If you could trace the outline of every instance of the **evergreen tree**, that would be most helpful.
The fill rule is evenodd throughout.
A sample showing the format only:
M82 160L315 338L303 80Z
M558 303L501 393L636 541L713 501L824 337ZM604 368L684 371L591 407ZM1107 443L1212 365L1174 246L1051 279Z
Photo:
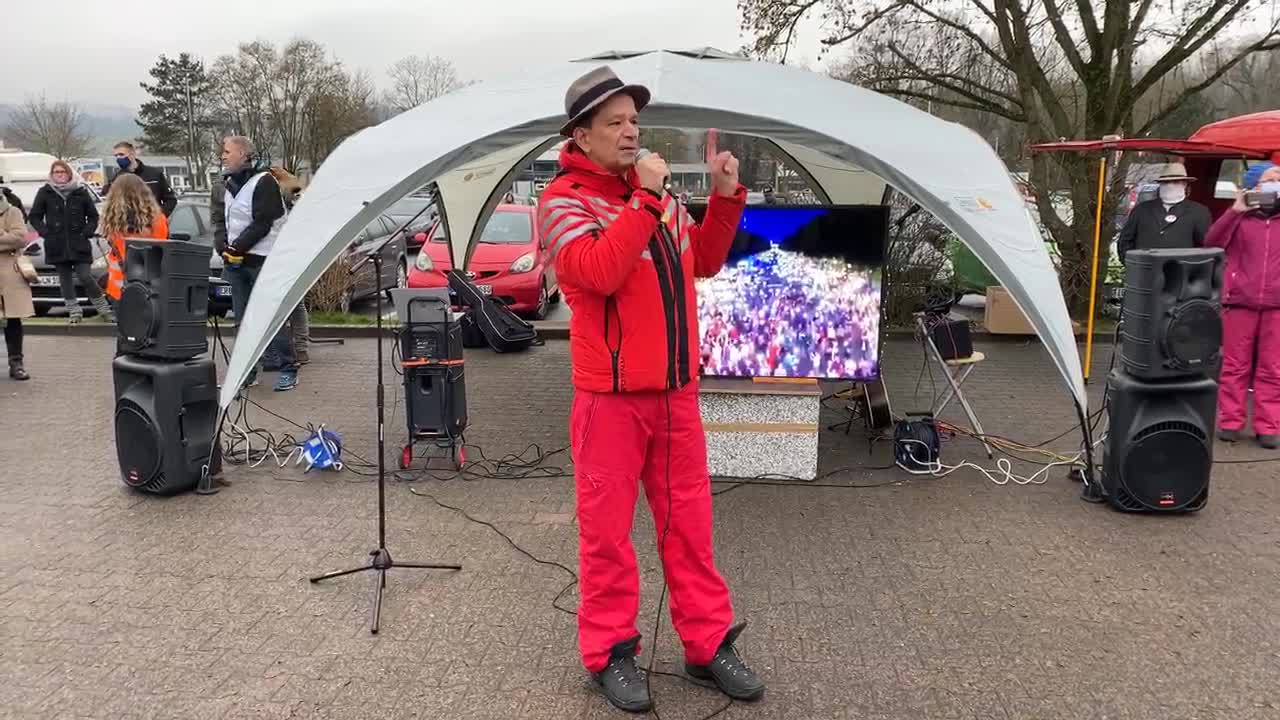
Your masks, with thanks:
M148 152L178 155L185 158L191 178L198 183L202 183L214 149L213 126L211 110L214 85L201 60L187 53L181 53L176 60L162 54L149 72L154 83L139 83L151 98L141 105L137 121L143 132L141 141Z

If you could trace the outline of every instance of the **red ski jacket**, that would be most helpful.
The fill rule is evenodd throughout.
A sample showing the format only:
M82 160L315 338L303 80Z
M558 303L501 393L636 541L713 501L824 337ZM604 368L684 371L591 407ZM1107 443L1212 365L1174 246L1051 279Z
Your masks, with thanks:
M715 276L727 258L746 199L746 188L739 186L732 197L711 197L703 223L697 226L683 206L667 193L661 196L640 187L634 168L623 177L600 169L570 141L562 149L559 162L563 170L541 194L536 218L552 256L560 287L572 311L570 325L573 386L593 392L649 391L680 388L696 379L700 354L694 278Z
M1224 287L1222 294L1222 304L1229 306L1241 306L1261 310L1280 308L1280 215L1267 215L1256 210L1244 213L1227 210L1211 227L1205 239L1205 246L1224 248L1226 258Z

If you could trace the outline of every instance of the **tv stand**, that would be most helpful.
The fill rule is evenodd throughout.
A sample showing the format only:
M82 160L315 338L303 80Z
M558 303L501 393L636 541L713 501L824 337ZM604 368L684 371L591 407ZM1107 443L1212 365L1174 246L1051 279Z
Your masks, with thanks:
M769 474L813 480L817 475L821 390L816 380L781 378L729 378L703 377L700 381L700 406L707 439L709 471L713 477L747 478Z

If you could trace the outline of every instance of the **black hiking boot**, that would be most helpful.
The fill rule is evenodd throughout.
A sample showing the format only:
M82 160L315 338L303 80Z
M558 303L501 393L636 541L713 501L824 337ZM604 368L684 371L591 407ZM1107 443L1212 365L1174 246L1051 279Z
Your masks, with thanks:
M612 705L624 711L638 713L648 712L652 708L652 704L645 671L638 667L636 661L636 651L641 637L638 636L613 646L608 665L601 671L594 674L595 681L601 686L605 696Z
M713 681L723 693L733 699L743 701L755 701L764 696L765 684L758 676L739 656L733 644L746 625L745 621L730 628L710 664L704 666L686 665L686 672L694 678Z

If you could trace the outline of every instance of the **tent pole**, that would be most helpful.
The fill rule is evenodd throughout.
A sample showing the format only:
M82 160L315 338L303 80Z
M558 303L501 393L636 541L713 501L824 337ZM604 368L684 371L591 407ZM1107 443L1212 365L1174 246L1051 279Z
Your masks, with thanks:
M1089 305L1086 334L1086 350L1083 372L1084 382L1088 383L1090 376L1095 310L1097 287L1103 203L1106 178L1107 160L1105 154L1100 161L1099 170L1098 190L1090 285Z

